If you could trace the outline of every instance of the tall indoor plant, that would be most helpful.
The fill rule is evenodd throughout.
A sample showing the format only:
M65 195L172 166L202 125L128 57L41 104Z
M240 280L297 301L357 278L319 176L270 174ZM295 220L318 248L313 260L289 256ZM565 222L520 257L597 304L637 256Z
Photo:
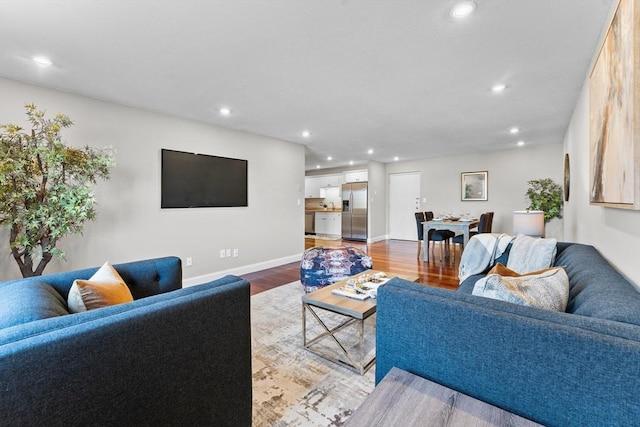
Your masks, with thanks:
M98 178L108 179L114 159L111 149L100 150L88 147L80 148L67 146L62 140L60 133L62 129L72 126L72 121L66 115L58 114L52 119L46 118L44 111L31 104L25 104L26 114L32 130L26 131L16 124L0 124L0 225L9 229L9 244L12 255L24 277L40 275L53 256L64 258L64 252L57 247L59 240L69 234L81 234L85 222L96 218L95 201L92 189Z
M539 210L544 211L544 218L545 224L554 218L562 218L561 210L563 205L562 192L562 187L549 178L528 181L529 186L526 193L530 203L528 209L533 210Z

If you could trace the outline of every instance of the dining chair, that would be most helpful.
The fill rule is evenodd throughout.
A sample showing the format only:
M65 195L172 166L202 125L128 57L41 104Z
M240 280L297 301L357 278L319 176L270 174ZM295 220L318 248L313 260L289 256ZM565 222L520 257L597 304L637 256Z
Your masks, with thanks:
M449 230L429 230L427 244L428 248L432 247L431 242L440 242L440 260L441 262L444 256L449 257L449 240L456 234ZM424 238L424 228L421 222L433 220L434 215L432 211L428 211L426 212L416 212L415 214L417 223L419 243L418 258L420 257L421 247L421 242Z
M425 221L425 217L424 212L415 212L414 214L416 222L417 229L418 243L418 248L417 257L419 260L422 247L422 243L424 239L424 228L422 223Z
M469 237L470 238L477 234L482 233L492 233L492 223L494 212L488 212L481 214L478 224L477 231L469 231ZM464 234L460 234L453 237L452 241L454 245L453 250L455 260L456 244L461 245L461 254L464 249Z

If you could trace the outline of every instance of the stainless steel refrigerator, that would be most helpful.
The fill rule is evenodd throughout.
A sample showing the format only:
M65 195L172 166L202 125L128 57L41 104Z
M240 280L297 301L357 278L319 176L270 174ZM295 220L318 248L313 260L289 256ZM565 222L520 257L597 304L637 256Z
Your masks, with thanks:
M349 240L358 240L367 241L367 234L368 184L361 182L355 182L353 183L347 183L342 185L342 238Z

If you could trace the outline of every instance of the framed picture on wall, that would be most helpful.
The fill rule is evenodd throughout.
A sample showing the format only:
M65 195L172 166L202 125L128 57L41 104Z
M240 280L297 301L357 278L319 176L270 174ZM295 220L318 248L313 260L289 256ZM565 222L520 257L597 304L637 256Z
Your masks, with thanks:
M488 201L488 171L478 171L476 172L465 172L461 173L461 201Z
M640 65L637 56L640 51L640 2L631 0L620 0L589 79L589 94L590 196L590 203L594 205L640 210L640 107L640 89L639 91Z

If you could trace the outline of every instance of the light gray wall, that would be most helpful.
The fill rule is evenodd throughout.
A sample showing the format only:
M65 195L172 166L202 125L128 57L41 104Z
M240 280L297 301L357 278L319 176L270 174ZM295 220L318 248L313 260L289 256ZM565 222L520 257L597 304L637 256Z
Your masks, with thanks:
M86 225L83 237L72 236L61 241L60 247L67 252L68 262L52 261L44 273L99 265L108 260L114 263L167 255L193 258L193 267L184 267L184 278L193 284L228 271L238 274L297 260L304 248L304 146L96 100L2 78L0 82L0 116L3 123L26 124L23 104L30 101L52 114L60 112L69 115L76 125L63 132L63 138L71 145L101 147L110 145L116 148L117 167L113 170L111 180L99 183L96 189L98 219ZM160 148L247 159L249 166L249 208L160 209ZM8 232L4 228L0 232L0 281L21 276L8 248ZM239 249L239 257L219 259L219 251L224 248Z
M385 240L387 234L386 230L387 226L387 182L385 169L385 165L381 163L370 161L368 165L369 218L368 237L371 241Z
M483 212L494 211L493 232L512 233L512 211L525 209L528 205L528 199L525 194L528 186L526 181L542 178L552 178L556 183L561 184L563 169L562 146L557 143L529 147L525 146L502 151L455 156L387 164L387 174L421 171L421 196L422 210L427 211L461 213L468 211L477 217ZM461 172L488 171L488 201L461 201ZM546 225L546 236L562 240L562 220L554 219ZM409 215L407 221L415 222L413 216Z
M565 216L564 233L567 240L594 245L616 268L640 289L640 211L602 207L589 204L589 92L587 79L584 85L564 140L564 150L570 155L570 199L565 204Z

